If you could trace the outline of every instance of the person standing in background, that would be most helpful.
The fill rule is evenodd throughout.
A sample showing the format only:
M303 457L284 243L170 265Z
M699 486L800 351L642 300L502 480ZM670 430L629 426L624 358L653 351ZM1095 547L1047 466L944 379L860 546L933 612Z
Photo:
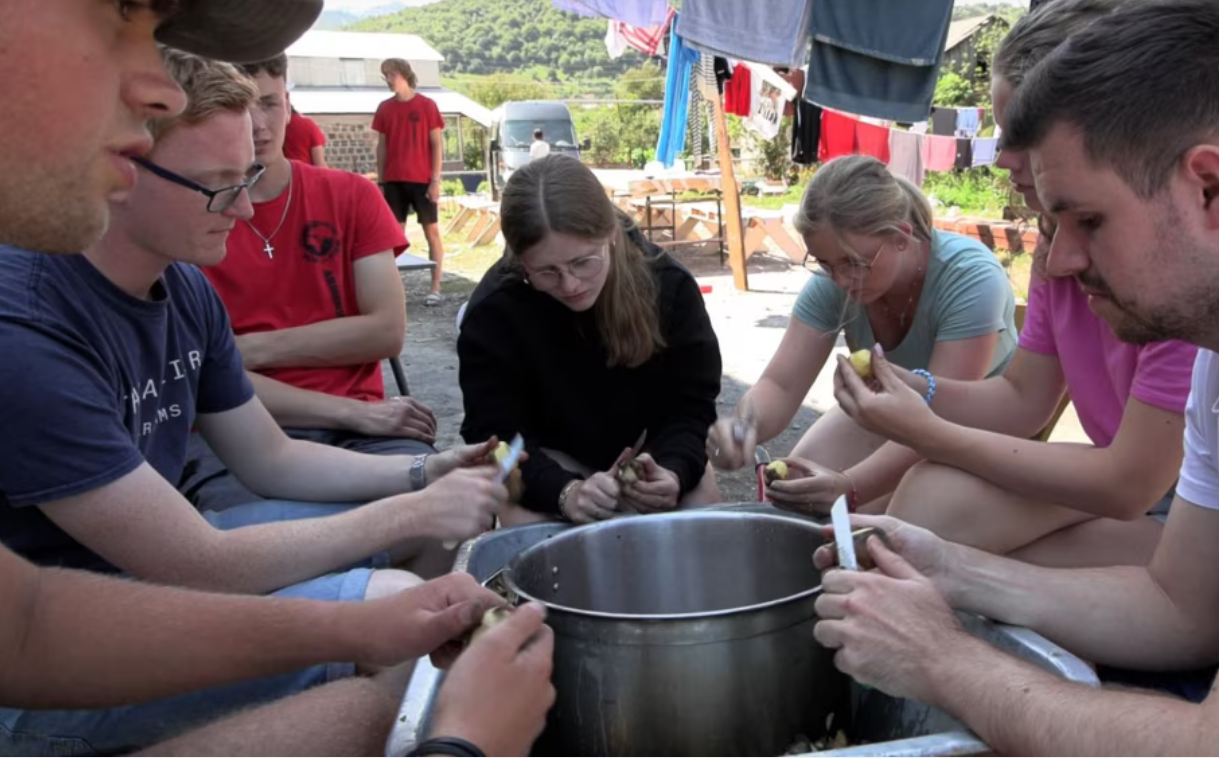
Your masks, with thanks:
M379 133L377 152L378 176L386 199L399 223L404 224L413 208L427 240L430 258L434 263L431 290L425 301L426 306L439 305L443 258L443 248L438 223L438 208L442 166L444 121L434 101L416 91L417 78L409 63L402 59L393 58L383 61L381 68L384 80L395 95L380 104L373 120L372 129Z

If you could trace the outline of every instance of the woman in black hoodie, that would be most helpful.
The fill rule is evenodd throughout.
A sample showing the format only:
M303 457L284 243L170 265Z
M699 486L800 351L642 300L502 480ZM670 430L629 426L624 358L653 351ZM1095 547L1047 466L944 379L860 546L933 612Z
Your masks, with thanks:
M458 344L465 415L461 431L467 441L523 434L530 455L522 468L524 509L504 516L507 524L560 515L580 524L634 511L647 513L718 502L719 496L705 450L705 431L715 420L721 376L720 352L697 283L686 269L644 238L631 220L616 211L593 172L572 157L554 155L530 163L513 174L501 198L501 220L507 251L481 280L466 309ZM615 475L615 464L646 429L646 443L637 457L639 481L624 485Z

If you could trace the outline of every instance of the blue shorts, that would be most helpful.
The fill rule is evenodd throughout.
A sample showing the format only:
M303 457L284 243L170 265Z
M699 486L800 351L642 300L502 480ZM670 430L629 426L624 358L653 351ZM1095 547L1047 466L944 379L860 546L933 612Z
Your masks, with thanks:
M0 708L0 756L80 756L130 753L241 710L302 692L309 688L356 674L354 663L330 663L279 675L240 682L132 706L93 710L21 710ZM231 529L254 524L326 516L351 509L358 504L329 504L283 501L262 501L215 513L203 514L218 529ZM356 567L290 586L269 595L274 597L332 601L362 601L374 567L383 567L390 563L386 555L378 555Z
M1184 699L1193 703L1200 703L1206 699L1215 683L1217 668L1213 666L1199 669L1173 672L1145 672L1108 667L1102 665L1097 667L1097 675L1103 684L1122 685L1163 692Z

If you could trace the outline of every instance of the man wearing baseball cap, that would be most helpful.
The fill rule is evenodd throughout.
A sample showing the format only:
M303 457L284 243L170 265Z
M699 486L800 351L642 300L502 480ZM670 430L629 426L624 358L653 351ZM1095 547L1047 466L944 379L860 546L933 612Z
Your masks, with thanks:
M35 709L89 708L129 704L332 661L357 660L387 666L429 653L473 627L487 606L496 603L468 577L452 576L379 601L336 604L189 592L63 570L38 568L0 547L0 704ZM107 225L108 199L125 194L136 180L133 158L149 151L148 119L175 116L184 106L183 94L165 72L153 38L199 53L236 60L262 59L278 52L309 26L321 10L321 0L0 0L0 103L0 252L2 262L9 246L50 253L76 253L95 242ZM435 731L469 740L488 752L526 753L553 693L549 685L549 634L537 609L525 608L470 648L451 672L433 715ZM203 727L149 750L159 754L337 754L378 752L396 713L402 668L393 668L379 679L351 678ZM99 749L75 737L49 739L30 733L20 718L0 718L0 754L95 754ZM528 713L506 708L508 692L534 704ZM64 77L91 84L86 88L62 88ZM5 425L7 402L0 388L0 428Z

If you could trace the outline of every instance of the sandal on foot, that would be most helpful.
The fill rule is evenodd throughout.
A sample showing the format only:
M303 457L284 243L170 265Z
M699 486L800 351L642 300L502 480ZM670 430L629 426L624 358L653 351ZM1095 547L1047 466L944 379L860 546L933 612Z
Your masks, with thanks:
M441 302L441 298L440 294L434 293L430 293L426 296L424 305L427 307L431 307L438 306Z

